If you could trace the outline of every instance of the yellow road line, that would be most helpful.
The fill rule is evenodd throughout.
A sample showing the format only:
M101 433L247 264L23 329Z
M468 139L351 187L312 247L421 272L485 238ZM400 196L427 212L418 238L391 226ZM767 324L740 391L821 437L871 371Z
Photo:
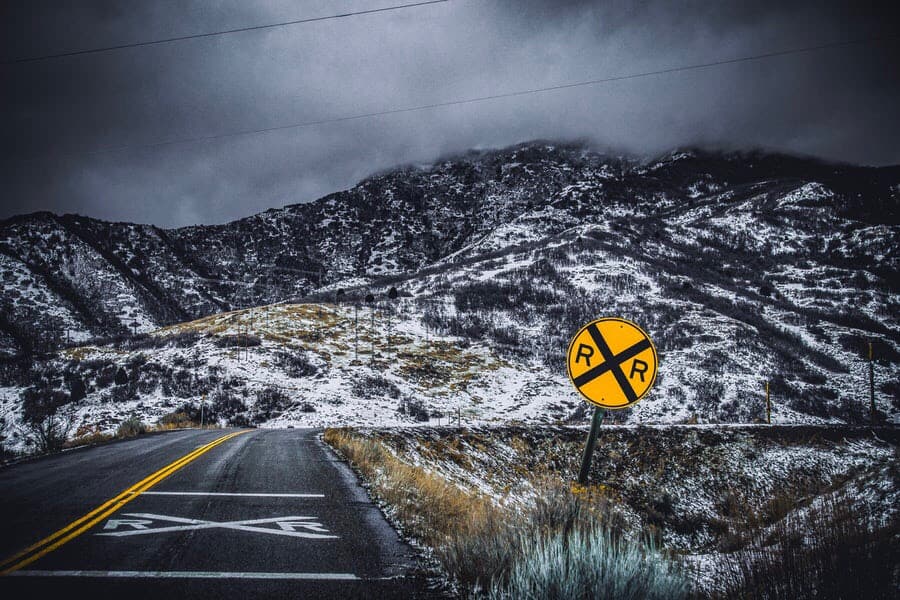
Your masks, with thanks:
M0 563L0 575L6 575L32 563L83 533L115 512L124 505L172 474L215 447L236 436L250 431L244 430L222 436L202 446L146 477L76 520L50 535Z
M204 445L196 449L192 452L133 485L118 495L99 506L70 524L3 561L0 565L6 565L42 546L51 542L56 538L72 529L100 512L105 510L126 496L134 493L136 489L150 480L158 476L163 472L181 465L185 462L190 460L206 446Z

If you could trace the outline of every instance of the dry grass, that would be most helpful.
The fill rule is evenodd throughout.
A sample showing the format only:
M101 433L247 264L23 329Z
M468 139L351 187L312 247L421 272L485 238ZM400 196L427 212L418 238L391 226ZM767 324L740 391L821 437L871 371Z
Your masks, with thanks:
M116 433L106 433L101 431L99 426L83 425L78 428L73 439L66 441L62 447L66 449L92 445L154 432L170 431L183 429L198 428L199 424L192 421L183 413L172 413L155 425L145 425L141 423L138 428L119 428ZM204 429L219 428L216 426L205 426Z
M442 546L448 538L460 530L473 527L479 522L489 521L498 517L499 512L489 500L472 491L466 491L429 472L401 461L376 440L359 436L347 429L327 429L324 436L325 441L344 455L371 485L372 493L391 506L395 516L406 532L430 547Z
M64 443L62 447L66 449L97 444L116 439L116 435L107 433L94 432L78 436Z
M535 566L528 550L549 540L589 537L615 554L623 547L630 552L645 552L641 545L635 546L618 536L625 528L608 503L605 490L596 485L575 495L556 478L551 480L532 473L537 491L535 500L525 506L501 507L482 494L450 483L442 477L400 460L377 436L368 437L345 428L325 430L324 440L348 459L370 485L370 492L389 507L389 513L406 533L432 549L442 568L456 584L461 594L471 596L481 595L490 591L503 597L511 597L514 574L530 571ZM656 561L648 561L648 581L662 572L677 584L671 589L678 591L688 589L676 567L650 549ZM596 568L584 564L583 557L574 555L563 557L564 566L590 579ZM447 454L452 461L460 452L456 442L430 444L423 443L423 452ZM547 583L537 583L538 587L551 585L552 576ZM680 597L677 593L662 597Z

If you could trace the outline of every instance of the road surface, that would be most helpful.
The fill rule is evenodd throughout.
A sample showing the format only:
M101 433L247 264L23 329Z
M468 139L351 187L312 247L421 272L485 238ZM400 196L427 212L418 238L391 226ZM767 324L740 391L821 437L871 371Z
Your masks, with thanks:
M146 436L21 463L0 470L0 500L3 522L0 550L5 574L0 579L0 595L17 590L32 597L51 597L46 593L128 597L205 598L432 598L412 548L402 542L359 485L353 473L318 439L316 430L282 430L188 430Z

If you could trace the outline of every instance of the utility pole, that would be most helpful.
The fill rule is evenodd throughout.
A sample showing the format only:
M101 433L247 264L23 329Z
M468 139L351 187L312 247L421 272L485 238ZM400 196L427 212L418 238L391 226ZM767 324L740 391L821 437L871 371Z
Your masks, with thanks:
M873 348L871 340L868 344L869 366L870 417L872 425L874 425L876 420L875 389L874 386L874 371Z
M316 310L317 332L319 337L323 336L322 335L322 325L321 300L316 302ZM322 286L322 282L324 273L324 267L321 267L319 271L318 278L318 287L317 292L321 293L320 292Z
M204 415L205 399L205 395L204 393L201 397L201 406L200 425L201 430L204 426Z
M370 331L371 350L370 357L370 364L374 365L375 360L374 322L375 318L374 313L374 296L370 293L365 296L366 303L370 305L371 320Z
M388 360L390 360L391 346L391 313L393 310L393 304L396 300L398 296L398 292L395 287L391 287L388 293L389 302L388 305L387 339Z
M765 384L766 410L766 418L767 424L771 424L771 413L770 390L770 385L767 380Z
M358 310L359 306L358 301L354 301L354 332L355 336L354 347L354 360L358 362L358 340L359 342L358 333Z

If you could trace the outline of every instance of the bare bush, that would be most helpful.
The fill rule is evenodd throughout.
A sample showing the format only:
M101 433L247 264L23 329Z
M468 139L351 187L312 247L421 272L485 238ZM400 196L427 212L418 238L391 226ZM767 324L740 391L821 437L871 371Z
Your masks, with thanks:
M306 352L302 351L294 352L280 352L276 355L275 362L288 376L297 378L315 376L318 372L318 368L309 358Z
M803 513L793 513L780 521L772 528L759 528L753 533L751 543L733 553L725 555L725 586L716 597L727 598L778 600L797 599L833 600L852 598L882 599L895 598L900 570L900 549L896 542L900 529L900 521L871 513L850 498L838 498L820 504Z
M146 425L142 422L140 418L136 416L131 416L120 423L116 433L117 437L133 437L145 433L147 429Z
M364 376L353 381L352 386L354 394L364 398L379 398L377 397L399 399L402 391L392 382L380 375L374 374Z
M290 398L283 392L279 389L274 387L269 387L257 392L255 410L253 421L259 423L280 416L285 408L290 405Z
M28 431L29 440L33 443L39 452L50 453L61 450L67 438L71 425L70 420L59 413L59 409L67 402L68 396L64 392L44 387L28 388L22 395L22 406L23 414L22 419Z
M238 347L243 348L260 346L262 342L259 336L248 334L227 334L216 337L215 345L221 348Z

